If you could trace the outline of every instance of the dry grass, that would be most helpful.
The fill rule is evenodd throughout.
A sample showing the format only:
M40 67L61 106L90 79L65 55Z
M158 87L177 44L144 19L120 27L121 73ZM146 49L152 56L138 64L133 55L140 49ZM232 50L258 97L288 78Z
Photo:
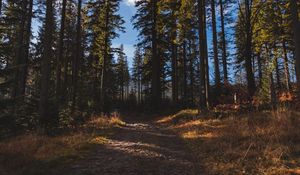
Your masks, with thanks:
M193 110L184 110L175 115L161 119L158 123L170 124L171 128L178 132L194 152L199 163L207 170L207 174L224 174L228 175L245 174L257 175L258 174L278 175L295 174L300 174L299 167L300 169L300 115L287 111L282 110L274 112L264 112L248 114L243 116L232 116L228 118L222 119L207 118L207 119L196 117L196 112ZM188 113L187 117L182 115ZM178 115L183 118L179 120Z
M124 121L123 121L118 117L109 117L111 118L103 117L93 116L90 121L87 122L84 127L88 128L103 129L109 128L117 126L122 126L126 124Z
M190 119L194 117L198 114L198 110L188 109L187 110L183 110L173 115L167 116L157 121L157 123L166 123L170 122L177 123L181 121L179 120L185 120Z
M94 145L105 144L107 140L106 138L113 134L111 129L114 127L126 124L119 118L115 117L111 118L97 117L93 117L80 131L71 134L52 137L38 135L34 133L23 135L0 142L0 174L51 174L61 167L79 158L84 155L83 153L91 149Z

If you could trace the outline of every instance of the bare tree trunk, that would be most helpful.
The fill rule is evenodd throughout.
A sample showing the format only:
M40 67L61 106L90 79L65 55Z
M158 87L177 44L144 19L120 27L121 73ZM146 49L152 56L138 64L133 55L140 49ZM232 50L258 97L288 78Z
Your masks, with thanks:
M29 0L27 15L27 19L26 30L25 36L24 57L24 63L21 64L24 64L24 67L22 67L21 72L20 83L21 81L21 94L23 95L25 94L26 84L28 68L29 53L31 37L31 27L32 23L33 9L33 0Z
M0 0L0 18L2 14L2 0Z
M262 80L263 76L262 69L261 57L260 53L258 53L257 58L258 67L259 81L259 86L263 85L262 84ZM259 52L261 52L260 50Z
M183 60L183 103L186 104L187 100L186 102L187 96L187 64L186 49L186 42L184 39L183 44L183 58L182 56Z
M276 107L276 92L274 84L274 80L272 71L271 71L269 76L270 78L270 89L271 95L270 93L271 97L271 104L273 108Z
M21 69L25 66L24 63L25 63L24 58L25 51L24 48L24 41L26 25L26 19L27 5L27 1L23 0L25 1L22 1L21 9L22 13L24 13L21 17L19 26L18 31L17 43L16 48L16 58L15 63L16 69L14 77L14 84L12 94L12 99L19 98L25 94L21 94L21 86L22 86L20 81L21 73Z
M49 88L50 76L51 56L52 55L53 31L53 0L47 0L46 3L46 12L45 29L44 48L44 52L42 56L41 65L41 80L40 101L39 109L40 117L40 122L42 129L46 130L49 125L50 120L49 107L50 107L49 102L49 92L50 86Z
M66 9L66 6L67 0L63 0L62 3L61 21L60 28L59 37L58 54L56 66L56 99L58 104L61 102L62 98L62 91L61 72L61 67L63 58L64 46L65 28ZM64 70L65 73L67 71L65 67ZM66 60L65 62L64 60L64 64L67 64ZM65 85L66 81L64 78L64 83Z
M281 84L280 73L279 69L278 58L275 58L275 62L276 76L277 85L278 89L281 89Z
M18 39L18 45L16 57L16 62L17 68L15 78L15 85L13 93L13 97L22 98L25 96L27 74L29 54L30 41L31 33L32 10L33 4L33 0L28 0L30 1L23 1L22 4L22 9L23 13L22 18L20 22L19 34Z
M220 7L221 23L221 29L222 45L222 55L223 69L224 79L224 83L227 84L228 82L228 75L227 60L227 56L226 41L225 24L224 13L223 4L222 0L219 0Z
M82 56L81 37L81 16L82 0L78 0L77 13L77 24L76 29L77 27L76 40L76 53L75 58L73 64L73 69L72 73L73 79L73 85L72 106L72 110L74 110L76 106L77 98L77 90L78 82L79 64L79 60L80 60Z
M204 111L208 110L209 106L208 99L208 77L208 68L207 47L206 28L206 13L205 0L198 0L198 4L199 22L199 37L200 65L200 110Z
M283 39L282 43L283 49L284 66L285 74L285 83L287 91L290 91L290 73L288 59L286 44L286 43Z
M191 100L190 105L191 107L194 103L194 91L193 93L194 89L194 66L193 64L194 56L192 52L192 42L193 41L189 40L189 47L188 45L190 57L189 62L190 60L189 64L190 80L190 94Z
M252 35L251 16L251 10L252 6L251 2L248 1L250 0L245 0L245 18L246 24L245 22L246 39L245 58L245 64L247 77L248 89L249 100L251 101L254 95L256 90L254 76L252 68Z
M292 19L293 32L295 48L295 57L296 63L295 61L296 72L297 82L298 92L300 92L300 25L298 17L298 11L297 0L290 0L290 8Z
M174 103L177 103L178 101L178 89L177 84L178 86L177 75L177 46L176 44L172 42L172 64L171 62L172 66L172 99Z
M105 3L106 3L105 26L105 36L104 51L103 64L101 78L101 84L100 91L101 89L100 96L101 94L102 111L105 112L109 112L108 106L109 104L107 97L108 97L107 90L107 78L106 80L107 72L107 60L109 55L108 53L109 45L108 47L109 41L108 27L109 19L109 9L108 0L106 0Z
M177 30L176 22L176 18L174 16L174 19L171 31L172 32L171 35L171 64L172 70L171 74L172 78L172 99L173 103L177 103L178 101L178 74L177 57L178 53L177 52L177 44L175 43L176 37L177 39L177 34L176 30ZM172 10L172 16L176 15L175 14L175 10Z
M159 107L161 95L160 78L160 60L158 56L157 49L158 49L157 46L157 0L151 0L152 16L153 23L152 26L152 69L152 77L151 86L152 104L154 108L155 108Z
M215 77L216 93L219 93L220 89L220 71L219 66L218 49L218 45L217 32L216 23L215 0L211 0L211 4L212 18L212 27L213 33L212 31L213 37L213 45L214 59Z

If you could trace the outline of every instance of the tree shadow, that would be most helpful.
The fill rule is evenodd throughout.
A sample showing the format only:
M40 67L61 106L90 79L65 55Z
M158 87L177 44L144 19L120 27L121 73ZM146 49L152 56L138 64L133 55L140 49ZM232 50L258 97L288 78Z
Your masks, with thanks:
M125 174L123 175L171 175L196 175L200 174L201 167L196 167L200 164L194 162L195 160L182 140L170 132L154 126L151 124L139 123L141 124L130 125L123 127L117 129L116 134L110 139L109 139L107 144L99 145L91 152L82 159L64 170L64 174L73 174L71 175L88 174L115 175Z

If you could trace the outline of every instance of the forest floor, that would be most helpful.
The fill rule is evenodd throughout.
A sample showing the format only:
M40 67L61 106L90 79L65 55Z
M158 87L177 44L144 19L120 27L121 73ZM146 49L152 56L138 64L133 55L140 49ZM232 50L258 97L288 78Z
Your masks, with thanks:
M134 123L128 123L124 126L117 128L116 135L109 139L107 141L104 145L100 145L94 152L90 152L85 158L71 165L71 166L64 170L62 174L79 175L87 174L96 175L100 174L103 175L180 175L195 175L199 174L199 167L195 167L194 159L191 152L181 139L172 132L151 122L136 122Z
M73 175L161 175L196 175L200 174L201 167L195 167L196 164L191 152L187 146L181 138L168 128L158 124L154 120L131 118L128 118L125 123L117 118L110 127L98 127L104 125L102 120L109 120L101 118L100 122L95 119L87 125L89 130L93 128L90 136L87 135L91 132L74 134L64 136L40 138L35 135L20 136L19 138L14 138L0 143L0 174L6 175L17 174L43 174L48 175L52 174ZM61 147L66 147L61 151Z
M197 110L184 110L177 113L160 117L139 116L135 117L130 116L121 118L94 118L84 126L79 131L61 136L49 137L32 134L21 136L0 142L0 175L17 175L21 174L32 175L39 174L48 175L52 174L73 175L174 175L197 175L202 174L206 175L221 174L231 175L241 174L252 175L262 174L275 175L299 174L300 160L300 116L298 112L285 111L252 113L222 118L206 116L198 116Z

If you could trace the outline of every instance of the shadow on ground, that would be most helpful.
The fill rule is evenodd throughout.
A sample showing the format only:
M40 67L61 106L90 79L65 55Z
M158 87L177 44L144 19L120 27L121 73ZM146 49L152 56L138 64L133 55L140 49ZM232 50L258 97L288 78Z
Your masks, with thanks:
M189 175L200 174L200 167L196 167L194 166L200 163L196 163L189 151L181 139L169 131L150 122L145 122L141 123L133 123L117 129L116 133L112 138L108 139L107 143L103 145L99 144L95 149L84 156L84 158L69 166L62 169L61 174L80 175L82 174L87 175L131 175Z

